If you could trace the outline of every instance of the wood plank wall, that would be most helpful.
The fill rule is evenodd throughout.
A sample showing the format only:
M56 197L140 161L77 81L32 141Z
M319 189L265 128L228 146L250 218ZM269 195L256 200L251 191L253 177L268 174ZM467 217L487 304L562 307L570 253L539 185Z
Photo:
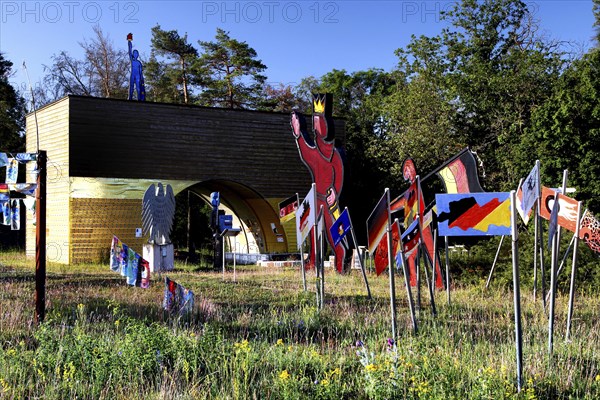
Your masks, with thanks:
M37 111L37 124L39 131L39 149L47 151L48 158L47 185L47 258L49 262L69 263L70 245L69 206L69 149L68 144L69 106L69 98L64 98ZM35 114L29 114L26 118L26 152L37 152ZM26 233L26 256L35 256L35 227L33 223L36 218L27 212Z
M310 189L311 178L307 169L300 159L290 126L290 115L286 113L275 113L222 109L155 103L148 103L70 96L69 100L70 106L70 176L124 178L189 179L199 181L210 179L223 179L245 184L267 198L285 198L296 192L303 193ZM339 119L336 123L337 137L344 139L344 122Z
M143 240L134 236L135 228L139 227L141 207L139 201L108 199L70 199L69 177L86 177L195 180L226 180L240 183L260 193L273 207L275 215L278 202L297 192L302 195L310 189L311 178L306 166L302 163L291 131L289 114L234 110L75 96L68 96L37 111L41 149L48 151L48 260L63 263L97 261L105 257L113 233L140 253ZM35 125L34 113L27 116L27 151L36 152ZM35 228L32 224L32 218L28 214L26 248L27 256L35 256ZM345 138L344 121L336 120L336 135L342 144ZM289 231L294 224L285 227L288 244L295 250L295 232ZM275 237L267 234L268 247L278 248Z

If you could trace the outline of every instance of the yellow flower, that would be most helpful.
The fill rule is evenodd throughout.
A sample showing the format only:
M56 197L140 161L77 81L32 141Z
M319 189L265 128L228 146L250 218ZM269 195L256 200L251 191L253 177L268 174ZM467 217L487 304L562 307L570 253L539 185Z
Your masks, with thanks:
M365 367L365 369L369 372L373 372L377 370L377 366L373 364L367 364Z
M289 345L288 347L288 351L291 352L292 352L293 348L292 345Z
M119 327L120 321L118 320L117 319L114 323L117 328Z
M234 346L237 349L243 351L250 351L250 348L248 340L244 340L241 342L235 343Z
M279 346L283 345L283 341L282 339L278 339L276 343L277 346Z
M596 382L600 382L600 374L598 374L597 376L596 374L595 380Z
M287 370L283 370L279 375L279 379L283 381L288 380L290 376Z
M334 375L341 376L341 372L340 368L336 368L330 372L331 376L336 376Z
M322 386L328 386L330 382L329 381L328 379L322 379L324 380L320 380L322 381L320 382Z

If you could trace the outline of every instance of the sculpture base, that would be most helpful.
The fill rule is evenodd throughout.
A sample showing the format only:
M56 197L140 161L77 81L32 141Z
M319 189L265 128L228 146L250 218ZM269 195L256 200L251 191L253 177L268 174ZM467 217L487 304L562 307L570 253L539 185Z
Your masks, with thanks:
M174 270L174 245L171 243L162 245L154 244L144 244L143 249L143 258L149 262L150 273Z

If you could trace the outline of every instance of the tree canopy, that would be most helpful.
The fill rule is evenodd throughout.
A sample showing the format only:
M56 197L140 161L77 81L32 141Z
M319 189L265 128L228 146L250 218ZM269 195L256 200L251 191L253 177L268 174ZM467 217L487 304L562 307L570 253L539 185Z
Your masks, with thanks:
M24 99L10 83L9 78L11 74L13 63L4 58L4 54L0 52L0 151L4 151L15 152L24 151L25 140L23 134L25 126L25 113L26 109Z

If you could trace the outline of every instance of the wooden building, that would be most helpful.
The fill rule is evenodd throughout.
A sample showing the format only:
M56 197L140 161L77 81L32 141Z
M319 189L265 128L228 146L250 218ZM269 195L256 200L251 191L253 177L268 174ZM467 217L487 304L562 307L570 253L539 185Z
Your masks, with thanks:
M37 135L39 135L39 148L48 152L47 215L47 254L49 262L74 263L100 260L107 256L113 234L141 254L145 237L136 237L136 228L141 228L141 208L143 194L150 184L159 182L172 185L175 194L189 189L207 200L211 192L220 191L222 205L234 214L234 225L243 227L238 250L244 252L274 253L295 251L295 227L293 222L280 226L277 204L297 192L302 196L310 189L311 180L309 172L300 159L291 130L289 114L227 109L74 96L67 96L26 116L27 152L37 152ZM28 215L26 244L27 254L33 256L35 252L35 234L34 219ZM336 132L343 140L344 130L343 121L336 121Z

